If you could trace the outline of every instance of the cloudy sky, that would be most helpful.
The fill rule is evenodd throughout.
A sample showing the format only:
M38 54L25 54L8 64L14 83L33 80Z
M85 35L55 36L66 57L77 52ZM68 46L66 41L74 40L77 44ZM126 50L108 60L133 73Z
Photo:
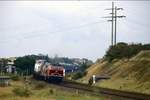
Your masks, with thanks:
M47 54L50 56L54 56L56 53L58 56L73 57L86 58L90 59L94 61L98 58L100 58L104 55L110 44L111 28L111 23L106 21L108 20L101 17L109 15L110 11L103 10L111 7L111 1L50 1L0 1L0 46L0 57L21 56L29 54L37 54L42 53ZM119 2L115 2L116 6L124 8L124 11L118 11L118 15L126 15L127 17L123 19L118 19L117 34L117 42L138 43L150 43L150 20L149 22L150 14L150 1L121 1Z

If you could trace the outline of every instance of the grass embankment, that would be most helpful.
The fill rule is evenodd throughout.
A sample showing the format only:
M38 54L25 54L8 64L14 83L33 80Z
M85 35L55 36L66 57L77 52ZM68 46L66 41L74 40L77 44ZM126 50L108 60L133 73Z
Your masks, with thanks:
M116 59L109 63L106 61L102 61L102 60L97 62L87 70L87 75L83 78L79 80L83 82L88 82L88 80L93 74L98 75L106 75L111 77L111 79L107 80L102 80L96 83L95 85L98 86L110 88L122 90L129 91L133 91L137 92L150 94L150 51L143 51L141 52L135 56L129 59Z
M82 92L82 94L80 91L76 90L71 90L59 87L60 86L57 86L45 83L46 82L36 81L34 80L27 82L23 80L18 80L20 81L13 81L11 82L11 86L5 87L0 87L0 92L1 90L0 96L0 100L107 100L106 98L98 96L90 95L86 93Z

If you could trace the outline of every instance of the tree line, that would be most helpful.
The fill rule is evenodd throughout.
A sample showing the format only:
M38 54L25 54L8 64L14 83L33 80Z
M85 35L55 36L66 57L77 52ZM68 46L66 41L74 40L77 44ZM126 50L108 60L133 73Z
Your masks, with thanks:
M128 58L128 59L132 57L138 53L143 50L150 50L150 44L140 44L142 43L133 44L135 43L129 44L123 42L119 42L121 43L118 43L114 46L110 46L108 50L107 50L105 55L104 58L110 62L115 59Z
M17 71L20 75L21 73L27 75L33 74L34 70L35 61L39 59L43 59L50 63L54 65L59 65L60 61L62 63L66 63L73 64L75 62L74 59L66 57L56 57L52 58L48 57L48 55L41 54L39 55L27 55L22 57L18 57L14 62L14 66L16 66L17 70ZM86 64L93 62L87 59L83 59L87 62L84 63L88 63ZM82 64L79 62L78 61L79 67L82 67ZM85 69L85 66L83 66L82 70Z

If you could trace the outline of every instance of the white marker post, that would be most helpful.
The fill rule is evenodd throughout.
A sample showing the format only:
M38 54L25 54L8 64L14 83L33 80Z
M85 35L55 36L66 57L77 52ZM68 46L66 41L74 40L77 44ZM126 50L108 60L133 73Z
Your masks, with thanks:
M93 80L93 84L97 83L96 82L95 79L95 75L92 76Z

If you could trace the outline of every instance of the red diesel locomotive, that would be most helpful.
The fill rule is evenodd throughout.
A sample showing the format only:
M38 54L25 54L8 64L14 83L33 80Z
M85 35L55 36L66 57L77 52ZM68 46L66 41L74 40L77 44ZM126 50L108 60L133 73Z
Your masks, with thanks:
M37 60L35 64L34 71L34 78L42 80L45 80L51 82L61 82L63 79L65 75L65 69L61 66L54 66L44 60Z

